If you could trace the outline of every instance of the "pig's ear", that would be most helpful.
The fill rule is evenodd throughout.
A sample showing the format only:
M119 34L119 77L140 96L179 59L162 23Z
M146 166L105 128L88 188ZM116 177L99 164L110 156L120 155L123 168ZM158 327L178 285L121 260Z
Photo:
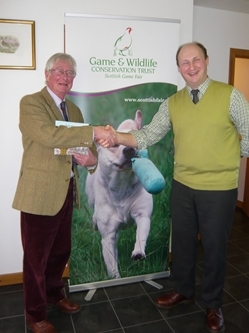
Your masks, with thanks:
M142 126L142 112L139 110L137 110L136 113L135 118L134 120L137 125L137 127L139 130Z

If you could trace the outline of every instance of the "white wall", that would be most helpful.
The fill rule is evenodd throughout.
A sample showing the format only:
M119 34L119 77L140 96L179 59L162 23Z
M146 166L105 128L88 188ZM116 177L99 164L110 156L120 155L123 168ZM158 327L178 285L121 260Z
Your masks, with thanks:
M229 62L230 48L249 49L249 40L248 36L249 28L249 14L245 14L234 12L208 8L194 6L193 27L193 39L201 42L206 46L210 59L208 71L210 77L218 81L228 82L229 72Z
M118 0L65 0L55 1L45 0L41 1L23 0L0 0L1 19L34 20L36 29L36 70L0 70L1 75L0 86L0 107L1 113L0 132L1 154L0 175L1 196L0 205L0 275L22 271L22 249L20 240L19 217L19 212L12 209L11 206L17 182L22 153L21 136L18 128L19 114L19 101L22 96L40 90L44 85L44 67L47 60L53 53L64 51L63 36L64 12L81 13L146 17L177 19L181 20L180 38L179 43L192 41L193 7L193 0L128 0L124 1ZM183 80L179 77L179 87L183 86Z
M22 153L21 136L18 128L19 106L19 100L24 95L41 89L44 84L44 68L46 60L54 53L63 51L63 34L64 12L112 15L121 15L181 19L180 43L191 41L193 32L193 39L202 42L207 48L210 57L209 74L211 78L228 83L229 55L229 48L236 48L249 49L248 33L249 29L249 15L227 11L195 6L193 8L193 0L174 0L173 5L171 0L105 0L103 5L103 0L62 0L53 2L46 0L39 2L28 0L1 0L1 19L13 19L34 20L36 25L36 57L37 65L36 70L0 70L1 79L0 84L0 108L1 112L0 133L1 153L0 176L1 195L0 206L0 275L22 271L22 249L20 240L19 219L19 212L12 209L11 205L17 182ZM184 84L179 76L179 88Z
M194 6L193 35L193 39L201 42L206 46L210 59L208 73L211 78L224 82L228 82L229 74L229 64L230 48L245 49L249 50L249 40L248 36L249 28L249 14L243 14L241 13ZM244 188L246 165L247 158L243 158L241 161L241 166L239 176L239 183L238 200L243 202L244 196Z

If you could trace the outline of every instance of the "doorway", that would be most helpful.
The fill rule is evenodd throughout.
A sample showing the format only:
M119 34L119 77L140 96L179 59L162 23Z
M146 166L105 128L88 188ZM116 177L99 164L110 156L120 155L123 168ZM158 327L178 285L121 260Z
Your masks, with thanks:
M249 50L231 48L230 51L229 77L229 83L239 90L244 94L249 102ZM241 163L239 175L239 195L238 199L237 206L241 207L248 217L249 215L249 159L245 157L241 158Z

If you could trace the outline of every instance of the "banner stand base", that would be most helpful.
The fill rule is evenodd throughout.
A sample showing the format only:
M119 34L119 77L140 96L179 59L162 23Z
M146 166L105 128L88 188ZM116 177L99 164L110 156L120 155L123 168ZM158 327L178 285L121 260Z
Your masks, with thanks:
M146 280L145 282L150 285L160 290L161 288L162 290L163 286L159 284L154 281L150 280Z
M91 301L92 298L97 290L98 289L93 289L89 290L85 298L85 301Z
M161 285L153 281L151 281L155 279L166 278L170 276L170 271L167 271L163 272L157 273L142 275L136 276L109 280L96 282L82 284L74 285L70 285L70 278L69 281L69 293L87 290L92 291L88 293L86 297L90 300L98 288L108 287L138 282L142 282L143 281L159 289L161 289Z

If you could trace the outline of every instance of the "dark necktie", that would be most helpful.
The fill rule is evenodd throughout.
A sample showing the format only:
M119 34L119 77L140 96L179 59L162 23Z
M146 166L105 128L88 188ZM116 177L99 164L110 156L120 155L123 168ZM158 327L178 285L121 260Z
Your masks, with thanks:
M196 104L199 102L198 94L199 90L197 89L195 90L191 90L191 94L193 95L193 103Z
M60 105L63 115L65 121L69 121L69 119L67 115L66 109L66 105L65 101L62 101L60 104ZM74 166L76 163L74 159L74 157L72 157L72 171L74 171Z
M60 105L63 115L65 121L68 121L69 120L67 114L66 109L66 105L65 101L62 101Z

